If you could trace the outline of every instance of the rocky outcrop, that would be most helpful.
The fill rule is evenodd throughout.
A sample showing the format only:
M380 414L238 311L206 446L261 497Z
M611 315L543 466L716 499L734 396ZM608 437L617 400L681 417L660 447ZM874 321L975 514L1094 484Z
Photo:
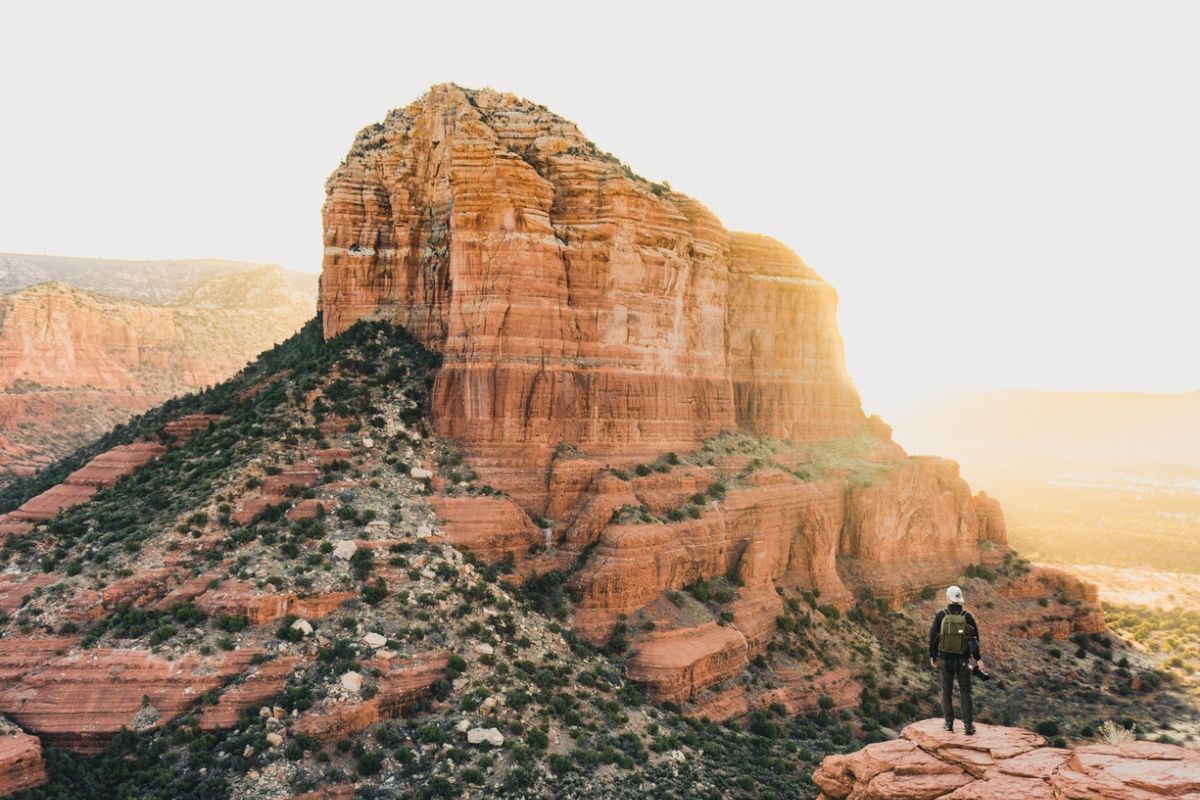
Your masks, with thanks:
M432 502L447 542L454 546L471 552L488 561L497 561L509 554L518 557L524 555L532 545L543 544L545 537L518 505L506 498L490 497L464 497L434 497Z
M693 628L684 628L654 634L643 643L626 667L628 677L646 687L649 695L656 701L682 702L703 688L741 673L748 664L746 639L737 629L710 622Z
M306 713L295 726L295 731L314 736L323 741L333 741L361 730L380 721L397 717L415 701L430 694L435 683L447 677L450 654L439 651L412 657L388 661L377 659L366 664L368 671L378 671L377 690L370 699L328 702L322 707Z
M245 671L259 651L241 650L219 657L184 656L171 661L148 652L136 650L98 649L52 658L0 694L0 711L48 745L86 753L96 752L123 727L135 730L147 730L159 727L200 702L203 696Z
M238 269L215 269L206 278L202 270L171 288L163 299L152 303L124 295L147 296L146 285L158 280L167 286L173 278L148 272L138 281L118 281L109 288L118 294L100 294L70 283L74 280L90 281L81 270L66 270L63 277L0 295L0 429L0 476L28 474L137 413L148 410L172 396L213 385L229 377L259 353L294 333L313 314L314 296L291 274L275 266L240 265Z
M41 742L34 736L29 735L9 723L0 721L0 798L14 793L40 785L47 781L48 777L45 764L43 760Z
M0 516L0 532L14 534L25 533L36 523L51 519L62 510L86 501L101 488L111 487L121 478L131 474L140 467L162 454L167 449L162 445L151 442L136 442L131 444L117 446L97 456L82 467L69 475L64 482L56 485L24 503L16 510Z
M310 619L316 619L326 616L346 601L356 596L355 592L337 592L306 597L300 597L290 592L273 592L259 591L251 582L230 580L198 596L195 601L198 607L211 615L224 615L242 618L252 625L262 625L292 614Z
M688 716L719 721L745 718L754 711L781 706L789 715L817 713L821 709L822 698L828 698L829 710L855 709L859 704L863 687L845 668L831 669L821 665L807 670L792 669L776 669L775 680L777 685L764 691L752 691L741 683L699 697L686 712Z
M989 800L1000 797L1015 800L1149 800L1157 798L1195 798L1200 792L1200 754L1177 746L1136 741L1082 746L1074 750L1047 747L1043 738L1026 730L979 724L976 736L944 731L940 720L930 719L906 727L898 739L871 745L852 754L827 756L812 776L824 800L931 800L944 797L953 800Z
M279 694L284 688L292 674L302 662L298 657L280 657L258 667L239 682L223 691L215 704L205 706L199 720L200 729L207 730L233 727L247 708L255 708Z
M94 458L83 467L68 476L66 480L30 499L14 510L0 515L0 537L26 535L37 524L51 519L63 510L87 501L99 490L113 485L121 478L133 473L137 468L152 460L166 450L164 446L148 442L136 442L129 445L118 446Z
M744 584L752 573L758 586L767 587L766 600L773 603L773 585L818 589L823 601L845 609L863 589L895 602L914 596L926 584L956 580L966 565L987 559L970 493L952 461L922 458L899 461L882 468L871 484L848 484L843 476L813 481L779 468L763 467L719 500L708 501L697 518L610 524L604 511L641 500L640 488L606 480L597 481L595 489L613 491L614 501L591 497L586 503L600 508L601 523L586 507L566 532L566 547L573 553L595 543L583 568L571 579L581 596L574 619L581 635L602 642L621 614L632 614L666 591L681 589L697 580L741 573ZM714 467L709 480L729 479L730 471ZM684 492L689 494L697 484L685 474ZM775 616L763 605L769 625ZM765 632L746 630L756 640ZM755 617L746 606L746 622Z
M807 440L851 433L865 422L856 393L844 371L833 290L787 248L767 238L730 233L697 201L631 175L616 159L597 150L572 123L514 96L443 85L360 134L349 156L329 179L324 210L325 250L320 299L327 336L362 318L385 318L401 324L445 358L433 391L436 429L470 445L488 470L488 480L540 514L547 502L546 470L555 447L563 441L593 451L624 454L690 447L727 428Z

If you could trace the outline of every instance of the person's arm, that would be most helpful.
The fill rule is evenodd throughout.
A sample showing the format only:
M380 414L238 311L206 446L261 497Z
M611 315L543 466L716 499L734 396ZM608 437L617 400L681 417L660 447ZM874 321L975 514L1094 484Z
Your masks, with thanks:
M936 665L938 658L938 643L941 623L945 612L943 610L936 614L931 627L929 637L929 651L930 661L932 665Z
M969 644L969 648L971 655L982 669L982 665L980 645L980 634L978 625L972 614L968 613L966 615L971 634L968 639Z

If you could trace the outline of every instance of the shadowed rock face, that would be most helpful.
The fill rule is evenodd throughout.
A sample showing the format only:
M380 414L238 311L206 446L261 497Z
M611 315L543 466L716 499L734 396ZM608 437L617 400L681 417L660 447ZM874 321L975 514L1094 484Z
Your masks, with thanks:
M472 445L491 466L488 479L534 508L545 504L544 467L560 441L615 454L691 448L706 436L738 428L758 434L803 439L829 438L857 430L864 421L857 394L844 370L834 291L790 250L768 237L730 233L697 201L634 177L614 158L597 150L573 124L533 104L507 95L443 85L360 134L346 160L329 179L324 210L325 252L320 297L327 337L361 318L385 318L404 325L445 358L435 386L433 408L438 430Z
M1043 738L1026 730L980 724L976 736L943 731L941 720L931 719L908 726L896 740L871 745L853 754L826 757L812 777L826 800L857 798L884 800L945 797L955 800L983 800L990 798L1065 800L1149 800L1153 798L1193 798L1200 792L1200 754L1177 746L1133 741L1114 745L1096 744L1072 750L1048 747Z

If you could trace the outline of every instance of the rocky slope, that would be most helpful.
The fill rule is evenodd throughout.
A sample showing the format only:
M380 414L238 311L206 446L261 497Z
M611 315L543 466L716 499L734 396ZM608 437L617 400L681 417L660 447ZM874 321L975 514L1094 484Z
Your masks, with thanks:
M360 326L326 343L313 326L212 391L177 400L109 434L89 461L84 454L0 492L0 509L7 509L0 625L0 710L44 748L49 782L30 797L106 796L122 791L156 798L305 796L327 783L332 796L437 796L474 791L532 796L754 795L745 779L782 797L811 797L810 773L819 757L931 709L931 678L920 651L925 612L859 599L844 617L805 579L767 591L752 555L741 573L669 590L618 624L603 651L587 645L568 625L577 600L561 573L538 574L546 535L508 498L497 494L466 466L456 444L433 434L425 422L437 361L394 329ZM1045 679L1023 683L1024 663L1048 660L1042 639L1080 634L1095 622L1087 592L1008 558L992 573L959 577L977 606L995 611L988 647L1012 672L1013 689L980 697L981 715L1004 715L1009 691L1034 705L1015 712L1032 725L1049 700ZM1105 674L1100 696L1123 691L1128 699L1107 704L1054 689L1060 710L1162 721L1181 711L1132 663ZM730 444L720 439L653 474L663 483ZM649 514L669 513L671 493L654 494L652 480L639 485ZM737 480L715 504L734 504L739 482L775 474L764 466ZM14 783L39 776L31 758L6 773ZM821 449L807 466L832 470L840 461ZM1098 668L1114 659L1110 652L1078 660ZM857 445L838 457L855 464Z
M998 503L970 492L951 461L906 456L879 420L864 420L840 367L828 288L773 245L734 245L712 219L687 249L654 258L693 202L636 178L592 149L507 157L494 142L548 126L571 142L574 128L528 102L441 86L364 136L331 181L322 316L217 387L166 402L35 475L0 488L0 712L41 744L48 782L24 797L254 798L527 797L815 797L810 775L823 756L877 740L932 711L934 680L922 651L936 583L961 582L986 624L998 680L979 693L980 720L1036 724L1053 701L1070 737L1094 737L1093 719L1126 718L1148 733L1171 735L1190 710L1138 654L1109 638L1089 587L1031 567L1008 549ZM615 211L564 236L493 237L490 231L519 225L498 199L511 181L550 193L547 223L569 211L585 221L600 197ZM557 257L578 304L523 278L525 266L551 269ZM647 281L622 289L630 316L586 323L618 302L604 291L638 274ZM529 255L515 262L493 250L492 271L468 254L507 241ZM342 241L371 208L378 241ZM550 337L542 371L542 321L557 314L571 323ZM708 298L698 305L676 289L689 284ZM1070 660L1058 648L1069 637L1079 648ZM621 343L593 336L619 328ZM770 319L753 338L751 319Z
M783 606L777 589L814 588L834 606L845 610L864 591L897 603L930 584L951 581L970 563L999 563L1005 548L1004 522L994 501L972 495L952 461L907 458L882 422L866 419L843 365L834 291L790 250L767 237L729 232L696 200L640 178L615 158L598 150L571 122L513 96L443 85L359 135L349 155L327 182L321 304L326 335L334 335L359 319L382 319L402 325L443 358L434 383L431 410L434 429L463 443L470 469L538 520L545 541L525 529L518 513L505 537L515 558L533 544L551 549L527 570L570 573L576 630L594 644L606 643L623 620L695 582L732 576L745 587L733 621L737 642L704 619L647 636L643 662L655 662L664 636L691 643L687 697L726 673L696 664L744 664L765 648ZM450 527L470 524L470 514L460 513Z
M1047 746L1044 737L1019 729L979 724L976 736L946 732L937 718L907 726L896 740L871 745L857 753L826 757L813 776L823 799L924 800L947 798L954 800L984 800L988 798L1063 800L1150 800L1154 798L1194 798L1200 795L1200 753L1176 746L1140 741L1094 744L1071 749Z
M290 336L310 317L313 299L293 275L279 268L229 264L212 266L212 275L193 267L180 276L171 273L171 264L160 264L159 291L155 292L155 274L144 269L140 274L96 267L89 273L36 262L32 275L53 274L55 266L68 278L105 287L114 294L102 294L62 280L50 280L0 295L0 473L0 479L30 473L112 427L170 397L220 382L268 347ZM8 282L29 276L19 271ZM159 300L152 303L138 298L147 296Z

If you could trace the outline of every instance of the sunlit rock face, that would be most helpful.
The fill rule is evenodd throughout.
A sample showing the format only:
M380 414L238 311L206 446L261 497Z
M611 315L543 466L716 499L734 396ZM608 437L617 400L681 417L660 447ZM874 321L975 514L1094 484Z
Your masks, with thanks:
M363 131L327 183L320 304L326 338L362 319L384 319L403 326L444 359L433 384L431 415L435 431L460 442L478 479L508 496L435 498L434 503L451 541L494 563L511 557L522 576L557 569L575 596L571 620L575 633L597 645L611 641L636 616L697 581L733 579L739 588L725 620L657 618L653 634L630 633L628 675L661 701L696 703L689 711L723 719L775 702L800 711L822 692L847 707L861 689L848 674L819 675L812 664L793 664L770 693L750 693L731 684L750 661L768 652L787 592L818 591L823 602L845 610L865 594L899 605L928 585L955 581L967 565L1004 558L1004 519L995 501L973 495L952 460L908 457L877 418L867 419L844 367L834 290L787 247L765 236L730 232L698 201L641 178L587 140L575 125L526 100L442 84ZM447 489L444 477L432 476L433 491Z
M626 454L690 448L709 435L738 428L754 433L808 440L848 434L864 424L859 398L843 367L834 291L786 247L768 237L731 233L698 201L641 179L589 142L575 125L526 100L444 84L360 134L347 158L328 180L324 211L325 251L320 297L328 337L363 318L386 318L404 325L445 358L433 394L437 430L476 447L494 483L535 508L546 503L545 466L558 443L572 443L588 451Z

